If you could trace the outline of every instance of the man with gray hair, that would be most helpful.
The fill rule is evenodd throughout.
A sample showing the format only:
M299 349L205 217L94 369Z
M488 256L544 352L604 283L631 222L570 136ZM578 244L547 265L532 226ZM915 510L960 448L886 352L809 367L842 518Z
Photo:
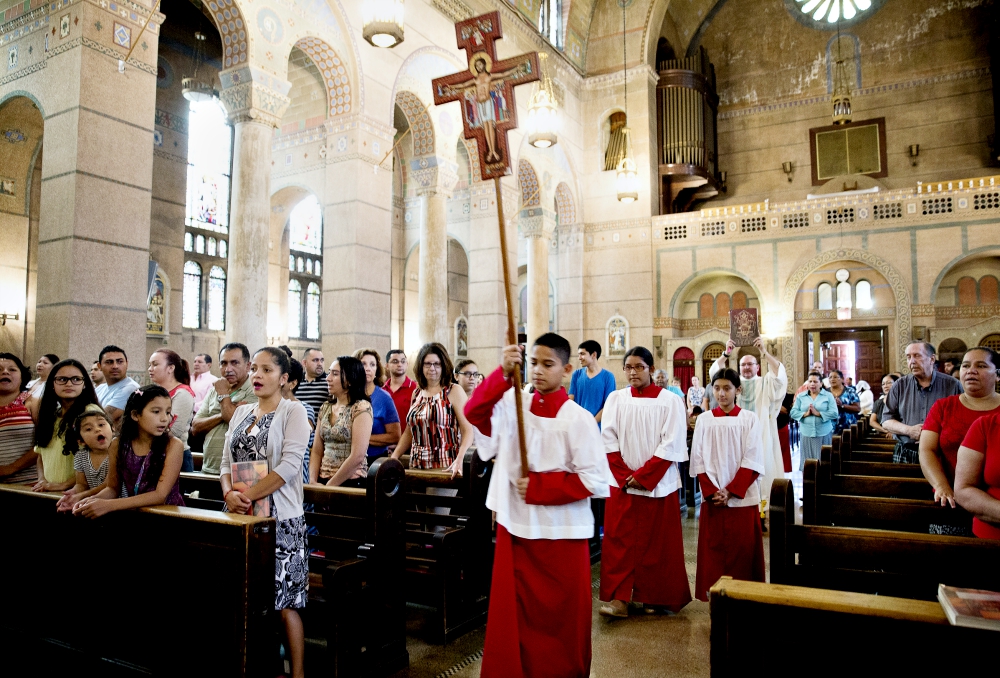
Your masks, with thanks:
M952 376L937 371L935 367L936 359L936 349L932 344L925 342L913 342L906 347L906 358L910 373L896 381L886 397L881 423L884 429L895 435L897 441L893 456L893 463L919 463L919 440L924 422L931 407L937 400L964 392L960 382Z

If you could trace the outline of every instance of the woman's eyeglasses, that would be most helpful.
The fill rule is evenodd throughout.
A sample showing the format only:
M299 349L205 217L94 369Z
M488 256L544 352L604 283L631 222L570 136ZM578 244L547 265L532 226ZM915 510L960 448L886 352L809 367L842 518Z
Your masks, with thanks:
M648 366L644 365L624 365L623 368L627 373L640 373L648 369Z
M75 385L79 385L84 382L84 378L80 376L64 377L66 376L61 376L53 378L54 384L64 385L68 383L71 383Z

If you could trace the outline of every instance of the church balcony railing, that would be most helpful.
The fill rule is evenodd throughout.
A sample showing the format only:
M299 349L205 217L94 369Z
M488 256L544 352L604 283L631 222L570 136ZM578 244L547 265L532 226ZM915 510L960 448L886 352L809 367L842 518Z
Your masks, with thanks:
M782 234L821 232L829 230L862 232L890 226L994 218L1000 222L1000 176L987 176L970 179L923 183L915 187L876 192L852 192L783 203L766 202L715 207L692 212L655 216L651 218L652 239L670 245L682 245L694 242L709 242L745 240Z

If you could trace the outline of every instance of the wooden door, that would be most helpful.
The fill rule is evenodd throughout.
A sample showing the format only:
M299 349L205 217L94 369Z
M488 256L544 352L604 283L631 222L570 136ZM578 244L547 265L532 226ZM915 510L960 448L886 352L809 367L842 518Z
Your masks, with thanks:
M881 342L875 341L857 341L856 346L856 367L857 379L866 381L871 386L874 397L877 398L881 396L881 377L885 373L883 352Z
M825 350L823 361L824 374L829 374L831 370L837 370L844 374L844 378L851 375L846 374L847 366L847 358L844 346L836 344L830 344Z

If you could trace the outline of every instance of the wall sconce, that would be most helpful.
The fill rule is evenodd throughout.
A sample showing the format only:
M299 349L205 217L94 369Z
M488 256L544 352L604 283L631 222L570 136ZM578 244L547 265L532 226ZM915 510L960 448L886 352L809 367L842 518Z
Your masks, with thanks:
M721 192L726 193L727 191L727 171L722 171L718 173L719 189Z
M919 155L919 144L913 144L908 147L908 153L911 160L911 165L916 167L917 163L917 158Z
M7 320L18 321L19 319L19 313L5 313L0 313L0 326L5 326L7 321Z
M662 357L663 352L662 343L662 336L658 335L654 335L652 339L653 343L656 353L657 357Z
M786 161L782 163L782 168L787 177L789 182L792 182L793 178L792 174L793 170L793 163L790 161Z

